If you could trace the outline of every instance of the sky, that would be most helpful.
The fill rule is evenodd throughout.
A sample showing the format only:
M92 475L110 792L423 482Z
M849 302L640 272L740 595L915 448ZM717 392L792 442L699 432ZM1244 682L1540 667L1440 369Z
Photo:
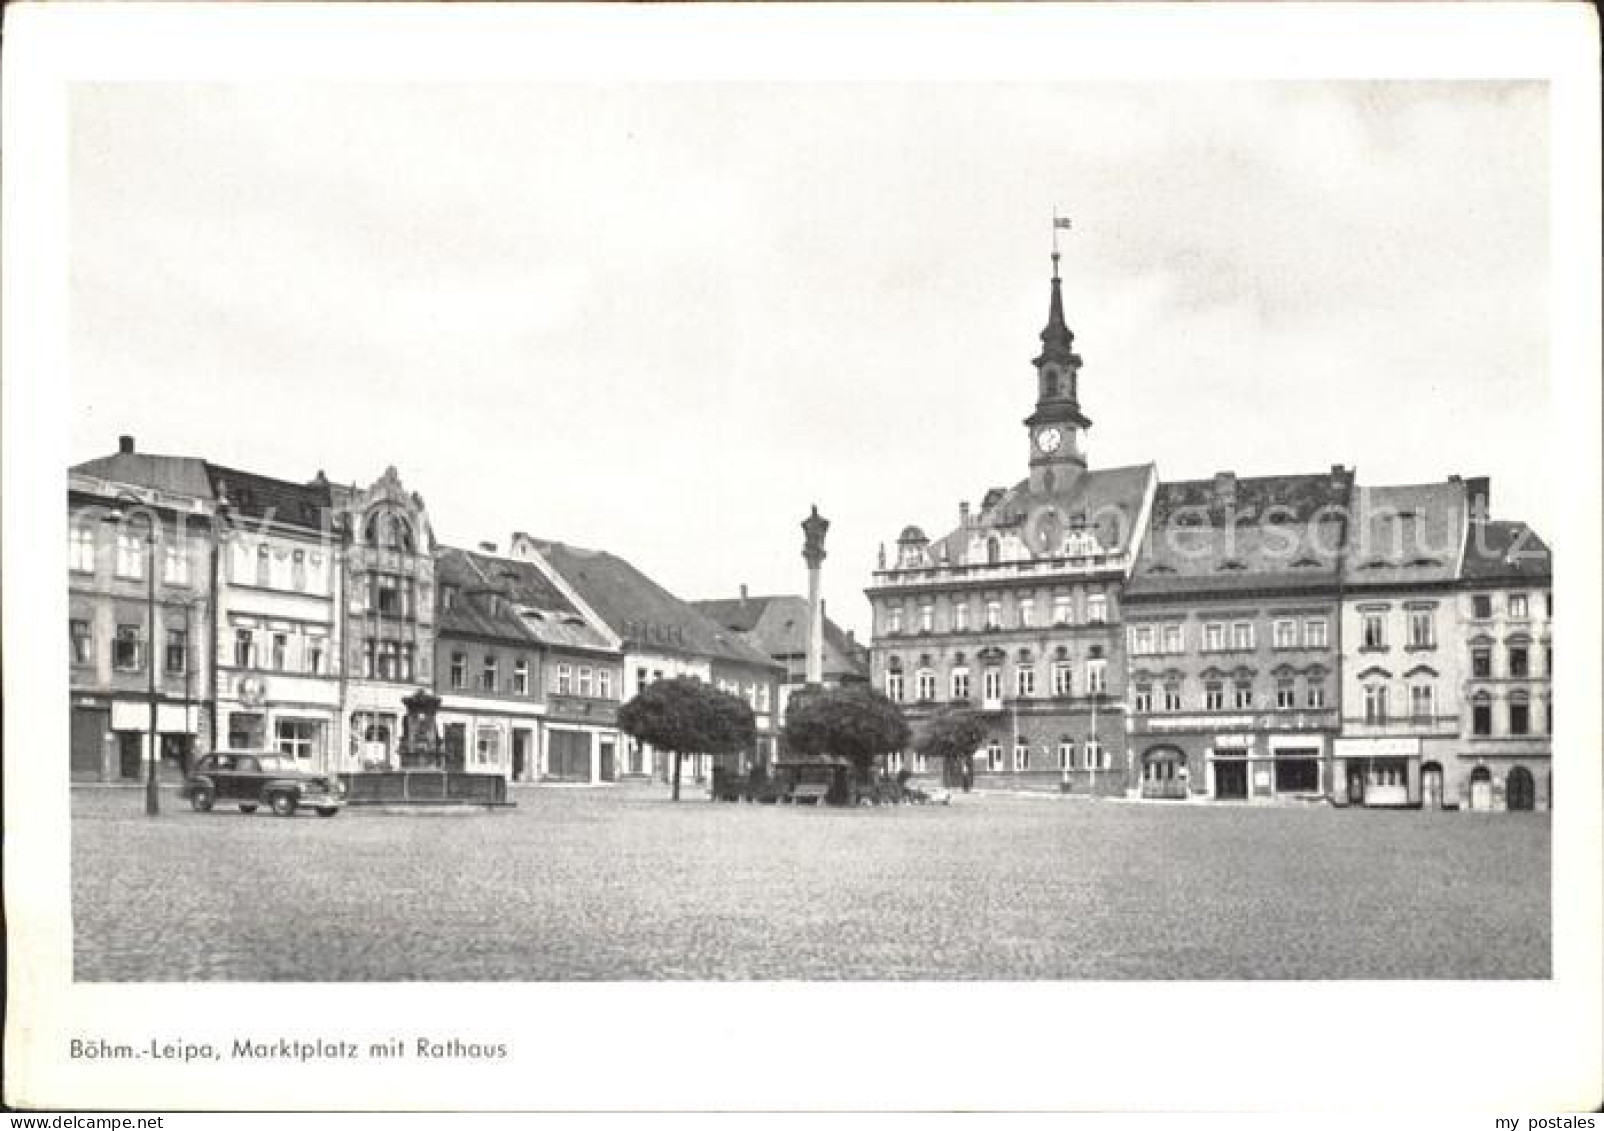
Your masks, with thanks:
M959 503L1024 477L1038 335L1046 319L1052 212L1073 218L1061 243L1066 315L1076 337L1092 467L1155 462L1164 479L1322 471L1342 462L1367 485L1490 475L1494 517L1526 519L1555 540L1550 421L1547 101L1541 82L597 84L81 84L70 96L70 410L74 461L109 453L126 432L147 452L189 454L283 478L372 482L391 464L426 501L437 536L448 544L506 543L512 530L622 554L684 599L807 590L799 524L814 504L831 522L823 582L831 618L867 637L869 571L908 523L936 537L956 525Z

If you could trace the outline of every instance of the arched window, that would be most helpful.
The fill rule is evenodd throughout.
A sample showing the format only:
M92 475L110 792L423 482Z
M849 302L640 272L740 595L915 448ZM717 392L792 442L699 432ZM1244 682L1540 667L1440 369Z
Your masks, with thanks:
M364 543L369 547L391 549L409 553L414 552L415 544L410 523L402 516L392 511L378 510L370 514L364 529Z

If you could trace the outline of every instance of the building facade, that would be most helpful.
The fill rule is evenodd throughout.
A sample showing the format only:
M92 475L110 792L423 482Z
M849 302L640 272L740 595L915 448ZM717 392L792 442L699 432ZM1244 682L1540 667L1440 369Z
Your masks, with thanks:
M1524 523L1485 521L1485 494L1473 514L1458 602L1460 694L1460 742L1452 760L1445 764L1441 802L1472 810L1523 810L1552 808L1552 761L1552 568L1549 548Z
M1353 473L1337 465L1326 474L1239 479L1227 471L1211 479L1162 484L1126 596L1132 786L1144 797L1169 799L1266 800L1325 797L1330 787L1332 743L1338 734L1340 571Z
M974 512L963 502L956 529L932 542L917 525L902 530L892 562L883 553L867 592L873 610L872 682L904 706L916 732L940 711L958 706L982 713L990 730L974 761L972 775L979 784L1058 789L1099 794L1124 792L1127 778L1124 591L1158 483L1153 465L1090 470L1084 437L1091 426L1078 401L1079 358L1066 324L1055 255L1048 319L1035 367L1035 409L1025 421L1029 475L1011 488L992 488ZM916 773L935 771L915 754L891 761Z
M211 660L214 506L204 467L199 460L138 454L132 437L122 437L118 453L73 467L68 476L68 599L70 776L76 781L140 780L155 749L164 776L182 775L196 754L210 747L215 731ZM151 676L155 674L156 740L153 748L150 720ZM153 594L155 609L154 637L150 617Z

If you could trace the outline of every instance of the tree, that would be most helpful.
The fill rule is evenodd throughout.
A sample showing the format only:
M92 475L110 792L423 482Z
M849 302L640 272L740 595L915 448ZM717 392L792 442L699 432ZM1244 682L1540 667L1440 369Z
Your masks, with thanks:
M859 781L867 779L875 757L905 749L911 732L900 708L883 694L864 684L851 684L828 688L808 688L793 695L788 705L785 736L789 749L800 754L832 754L852 761Z
M625 734L674 756L673 799L679 800L682 758L690 754L734 754L752 747L756 735L752 708L744 701L689 676L654 681L618 710L618 726Z
M972 711L961 709L950 709L934 717L919 738L915 749L926 757L941 759L949 769L961 769L960 783L968 790L970 759L988 735L988 727L984 719ZM948 784L952 784L950 772L946 776Z

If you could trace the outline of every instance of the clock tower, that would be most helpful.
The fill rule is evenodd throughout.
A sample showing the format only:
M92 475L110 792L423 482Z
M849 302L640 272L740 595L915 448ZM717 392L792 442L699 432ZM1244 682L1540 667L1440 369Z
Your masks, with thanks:
M1030 476L1032 493L1041 493L1067 489L1086 468L1085 433L1092 422L1080 412L1077 390L1081 359L1073 350L1073 335L1064 321L1058 251L1052 253L1053 269L1048 323L1041 333L1042 351L1033 363L1037 371L1037 398L1034 412L1025 420L1030 446Z

